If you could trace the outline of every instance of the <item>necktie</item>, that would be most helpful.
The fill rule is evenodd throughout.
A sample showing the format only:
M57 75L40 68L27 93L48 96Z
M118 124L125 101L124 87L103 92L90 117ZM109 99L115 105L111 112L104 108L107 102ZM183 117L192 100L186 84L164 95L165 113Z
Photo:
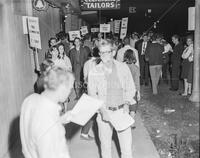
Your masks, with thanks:
M146 46L146 42L144 42L143 45L142 50L142 54L140 55L144 55L145 53Z

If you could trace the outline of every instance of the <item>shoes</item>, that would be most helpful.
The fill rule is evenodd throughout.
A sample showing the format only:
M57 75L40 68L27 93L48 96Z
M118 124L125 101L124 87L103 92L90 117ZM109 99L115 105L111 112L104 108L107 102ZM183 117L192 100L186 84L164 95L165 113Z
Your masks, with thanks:
M94 137L93 137L88 134L81 134L80 137L83 141L84 140L90 141L94 140Z
M189 94L183 93L182 92L181 96L187 96Z

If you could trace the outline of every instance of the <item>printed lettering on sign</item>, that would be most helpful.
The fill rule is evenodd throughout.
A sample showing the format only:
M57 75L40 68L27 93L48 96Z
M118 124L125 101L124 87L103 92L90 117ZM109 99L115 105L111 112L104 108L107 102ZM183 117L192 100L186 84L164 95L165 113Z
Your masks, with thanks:
M82 10L95 10L99 9L103 10L106 9L104 10L109 9L120 9L120 0L81 0L81 6Z
M28 17L28 27L30 42L30 46L36 48L41 49L41 43L40 32L39 25L39 21L38 17Z
M110 31L110 24L100 24L100 32L105 33L109 33Z
M80 31L78 30L76 31L69 31L69 35L70 41L73 41L76 37L81 38Z

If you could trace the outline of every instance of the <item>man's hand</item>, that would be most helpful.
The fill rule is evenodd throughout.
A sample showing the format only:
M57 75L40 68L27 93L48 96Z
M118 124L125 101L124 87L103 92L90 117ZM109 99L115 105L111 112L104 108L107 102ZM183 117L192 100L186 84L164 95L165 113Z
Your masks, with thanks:
M73 117L73 113L72 115L71 111L67 111L64 115L62 115L60 119L61 123L66 124L70 123Z
M125 113L129 113L129 105L128 104L124 104L123 111Z
M108 122L110 121L110 119L108 115L108 114L104 108L101 108L100 111L101 116L103 121Z
M130 114L132 118L134 118L136 114L135 111L131 111Z
M137 91L137 97L136 95L137 101L140 101L141 98L140 91Z

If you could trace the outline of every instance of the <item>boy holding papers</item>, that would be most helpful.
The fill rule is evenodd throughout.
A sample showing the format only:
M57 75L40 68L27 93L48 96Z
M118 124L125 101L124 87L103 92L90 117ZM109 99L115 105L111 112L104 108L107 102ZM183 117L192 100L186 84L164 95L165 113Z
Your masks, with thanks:
M88 93L89 95L101 100L104 102L104 106L100 110L97 116L97 121L99 133L99 137L101 142L101 150L102 158L112 158L111 151L112 133L114 128L117 132L118 137L121 150L121 158L133 158L132 153L132 139L131 126L134 122L133 118L129 114L129 106L130 106L136 103L134 99L135 91L136 93L135 85L133 81L131 73L127 65L123 63L116 61L113 57L115 54L110 40L105 40L100 43L99 47L101 62L94 67L89 73L88 80Z

